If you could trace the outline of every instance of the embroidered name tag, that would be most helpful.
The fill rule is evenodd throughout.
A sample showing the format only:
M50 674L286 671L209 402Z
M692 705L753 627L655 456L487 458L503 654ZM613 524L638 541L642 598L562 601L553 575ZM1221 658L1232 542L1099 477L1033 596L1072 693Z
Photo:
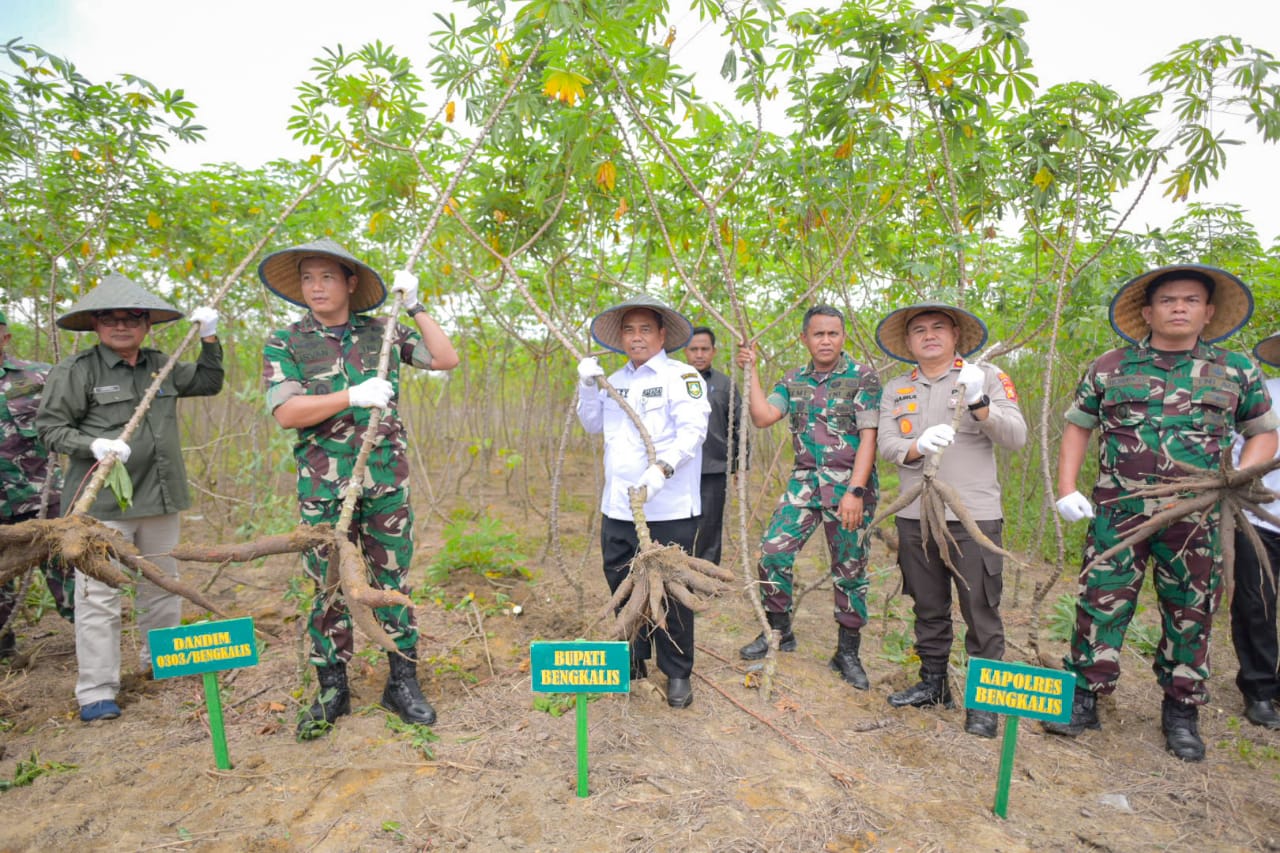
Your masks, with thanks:
M92 393L96 394L117 392L121 389L119 385L111 385L107 386L100 386L93 388Z
M643 389L642 393L642 397L647 398L659 398L663 396L663 391L662 387L652 387Z

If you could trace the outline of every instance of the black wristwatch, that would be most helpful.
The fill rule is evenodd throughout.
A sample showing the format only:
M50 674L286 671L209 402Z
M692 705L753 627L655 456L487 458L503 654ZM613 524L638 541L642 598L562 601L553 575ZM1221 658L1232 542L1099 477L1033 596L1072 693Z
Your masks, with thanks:
M866 488L862 486L855 486L848 490L855 498L863 498L866 493Z
M988 395L984 393L976 402L968 406L968 409L971 413L980 409L989 407L990 403L990 399Z
M416 302L406 308L407 313L410 318L414 318L419 313L425 310L425 306L420 302Z
M672 478L674 474L674 469L670 464L660 460L655 463L662 471L666 479Z

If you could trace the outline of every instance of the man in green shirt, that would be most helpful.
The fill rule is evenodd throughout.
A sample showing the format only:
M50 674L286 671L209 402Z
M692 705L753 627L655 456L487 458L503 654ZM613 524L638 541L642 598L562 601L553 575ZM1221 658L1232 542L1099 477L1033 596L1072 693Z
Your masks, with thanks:
M35 422L41 439L52 452L67 454L66 485L72 495L85 485L93 467L112 454L124 465L133 485L132 503L123 508L108 488L98 494L89 513L133 543L161 570L177 577L177 561L167 556L179 540L179 513L191 506L177 420L177 397L217 395L223 384L222 349L216 337L218 313L210 307L197 308L190 318L200 326L202 345L198 361L176 364L128 442L118 438L156 375L171 357L143 344L153 325L178 320L184 314L120 274L113 274L55 321L65 330L96 332L98 343L65 359L50 372ZM75 614L78 673L76 692L81 721L89 722L119 717L121 603L119 590L77 572ZM151 665L147 636L150 629L177 626L181 617L181 598L144 581L139 580L134 607L141 639L141 663L144 670ZM62 513L72 512L74 501L66 500Z

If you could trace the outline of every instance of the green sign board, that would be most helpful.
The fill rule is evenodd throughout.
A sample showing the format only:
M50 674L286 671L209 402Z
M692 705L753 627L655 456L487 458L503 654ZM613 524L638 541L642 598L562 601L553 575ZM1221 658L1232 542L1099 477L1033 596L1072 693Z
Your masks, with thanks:
M1075 674L1017 663L971 658L967 677L965 701L966 708L990 711L1008 715L1055 722L1069 722L1075 683Z
M625 642L602 642L572 641L568 642L534 642L530 645L532 688L535 692L574 693L629 693L630 659L629 645Z
M157 679L206 673L256 665L259 659L254 634L252 617L243 617L235 619L200 623L150 631L148 636L154 676Z

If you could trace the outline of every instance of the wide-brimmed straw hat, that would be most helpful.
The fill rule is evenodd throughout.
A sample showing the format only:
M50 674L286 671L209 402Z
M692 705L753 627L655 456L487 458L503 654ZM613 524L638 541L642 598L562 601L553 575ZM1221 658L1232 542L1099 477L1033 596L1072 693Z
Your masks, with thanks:
M378 307L386 299L387 289L379 275L370 267L357 259L341 245L329 239L320 239L276 252L268 256L259 264L258 273L265 286L274 293L289 302L302 307L307 307L302 293L299 266L304 259L312 257L327 257L335 260L357 277L359 283L350 298L349 310L353 312L366 312Z
M982 348L988 338L988 330L984 323L972 313L946 303L929 301L915 304L893 311L881 321L876 330L876 340L881 349L891 357L909 363L916 363L916 358L912 354L907 342L907 327L913 318L926 313L941 313L950 317L958 328L957 354L965 358Z
M91 331L95 328L92 321L94 312L114 310L144 310L148 312L151 324L156 325L176 320L183 317L183 313L159 297L146 290L123 275L113 273L109 275L95 288L75 303L70 310L56 319L56 326L71 331Z
M1112 300L1110 308L1110 320L1114 330L1123 338L1132 343L1138 343L1150 333L1150 327L1142 315L1142 310L1146 305L1146 293L1152 282L1176 279L1173 273L1186 272L1192 280L1208 280L1213 282L1213 291L1210 301L1215 307L1214 315L1199 336L1207 344L1222 341L1239 331L1252 315L1254 305L1251 291L1239 278L1221 269L1197 264L1180 264L1162 267L1146 272L1132 279L1120 288Z
M623 316L630 310L638 308L649 309L660 315L666 332L665 351L669 353L684 348L692 335L692 325L688 319L651 296L642 294L604 311L593 319L590 330L592 338L602 346L614 352L625 353L621 329Z
M1276 333L1258 343L1253 350L1255 357L1260 361L1270 366L1280 367L1280 333Z

